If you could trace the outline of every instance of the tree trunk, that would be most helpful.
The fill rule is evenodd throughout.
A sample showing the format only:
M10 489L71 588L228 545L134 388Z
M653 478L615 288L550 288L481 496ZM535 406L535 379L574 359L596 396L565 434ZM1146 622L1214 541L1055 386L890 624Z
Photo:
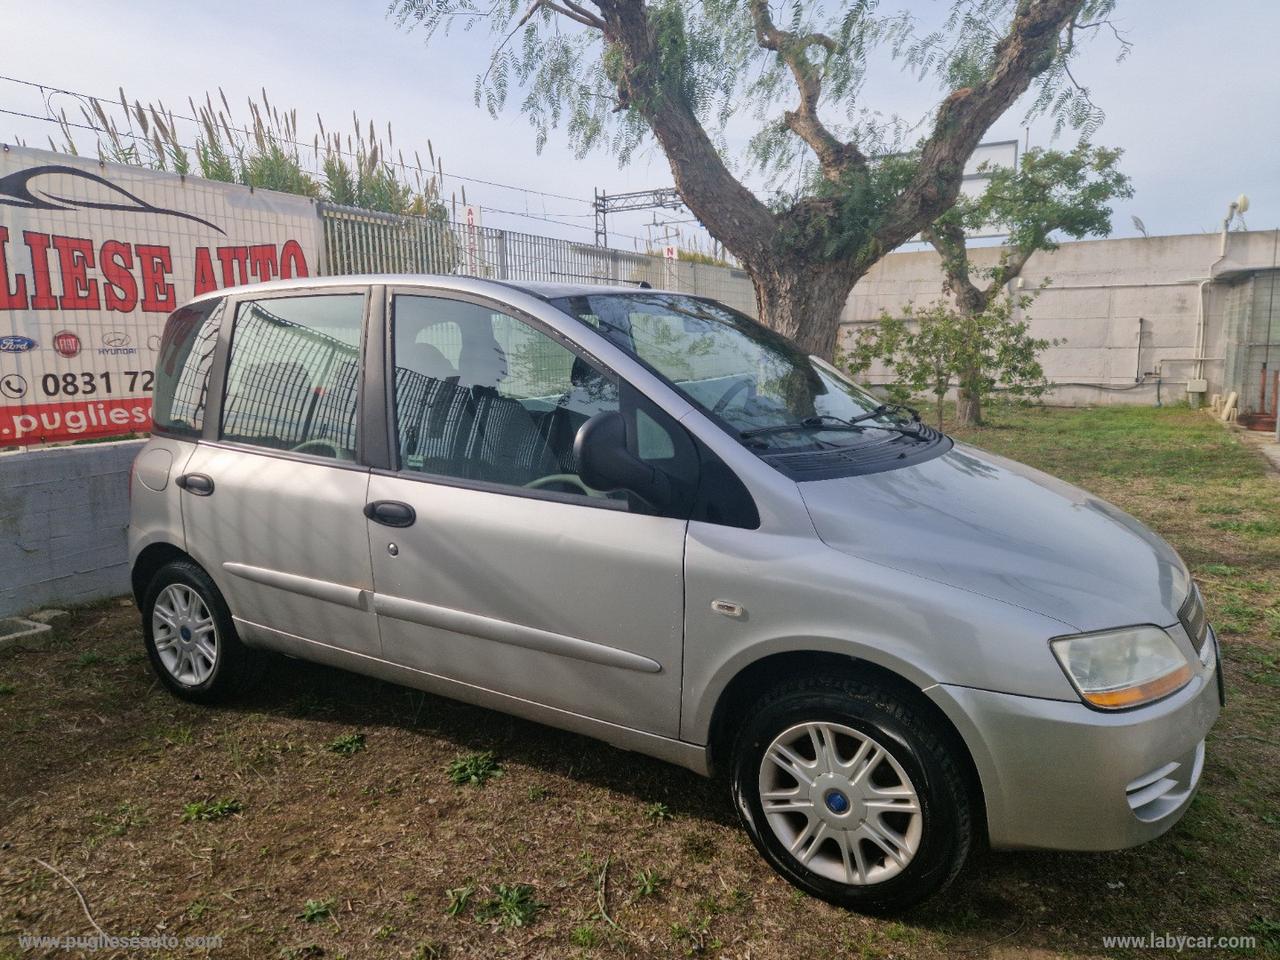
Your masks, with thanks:
M761 322L797 343L806 353L832 360L837 346L840 318L851 290L859 275L848 263L829 263L807 264L792 260L759 268L748 267L755 287L757 305Z
M983 371L981 367L969 365L958 371L956 422L958 426L973 427L982 425L982 381ZM986 310L990 298L969 284L957 296L957 303L971 330L976 325L977 317Z
M962 377L962 381L957 392L957 400L956 421L958 426L980 426L982 422L982 409L980 393L966 386L964 381L970 381L971 373Z

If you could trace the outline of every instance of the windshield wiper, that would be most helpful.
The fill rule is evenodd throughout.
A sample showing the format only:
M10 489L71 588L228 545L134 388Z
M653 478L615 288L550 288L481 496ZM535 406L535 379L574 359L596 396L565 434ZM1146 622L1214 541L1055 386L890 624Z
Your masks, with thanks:
M897 411L905 411L910 414L911 420L916 423L920 423L920 416L918 411L908 406L896 403L878 404L874 409L844 421L848 425L853 425L880 416ZM840 419L828 417L825 419Z
M739 431L739 437L744 440L775 433L805 430L841 430L854 429L860 431L868 429L883 429L893 431L905 436L920 436L919 429L909 429L903 424L872 424L863 422L898 409L910 410L913 415L913 423L918 426L920 422L915 410L895 404L881 405L866 413L847 419L824 414L810 416L796 422L770 425Z

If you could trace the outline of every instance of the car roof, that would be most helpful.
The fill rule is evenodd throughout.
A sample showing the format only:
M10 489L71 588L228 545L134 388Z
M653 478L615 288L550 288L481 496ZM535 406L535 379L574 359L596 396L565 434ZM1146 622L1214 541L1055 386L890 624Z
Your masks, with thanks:
M425 286L450 289L462 292L501 294L505 290L517 290L545 300L574 296L609 294L634 294L638 292L665 292L633 284L564 283L545 281L504 281L461 275L399 274L364 274L357 275L317 276L286 279L219 289L194 298L193 302L221 296L286 291L293 289L310 289L356 285Z

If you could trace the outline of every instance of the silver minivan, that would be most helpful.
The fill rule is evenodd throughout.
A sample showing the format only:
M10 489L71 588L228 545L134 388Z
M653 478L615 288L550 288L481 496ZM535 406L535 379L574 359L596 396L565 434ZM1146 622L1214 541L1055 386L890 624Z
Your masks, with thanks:
M1206 736L1224 701L1217 642L1186 566L1162 539L1108 503L1037 471L956 443L740 313L706 298L647 289L414 276L282 280L200 296L168 319L158 357L152 438L137 457L132 479L131 568L149 659L164 685L187 700L219 701L254 681L266 650L322 662L587 734L727 781L744 826L766 861L797 887L835 903L874 913L902 909L938 891L956 876L973 847L1113 850L1160 836L1188 809L1202 772Z

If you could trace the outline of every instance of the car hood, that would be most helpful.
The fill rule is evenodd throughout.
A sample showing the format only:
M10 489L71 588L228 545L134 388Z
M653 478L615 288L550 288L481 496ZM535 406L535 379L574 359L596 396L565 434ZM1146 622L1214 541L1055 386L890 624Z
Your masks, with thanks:
M916 465L880 473L799 484L819 537L831 547L851 555L1035 611L1082 632L1138 623L1172 624L1190 586L1188 571L1174 550L1148 528L1102 499L1025 465L958 444L945 454Z

